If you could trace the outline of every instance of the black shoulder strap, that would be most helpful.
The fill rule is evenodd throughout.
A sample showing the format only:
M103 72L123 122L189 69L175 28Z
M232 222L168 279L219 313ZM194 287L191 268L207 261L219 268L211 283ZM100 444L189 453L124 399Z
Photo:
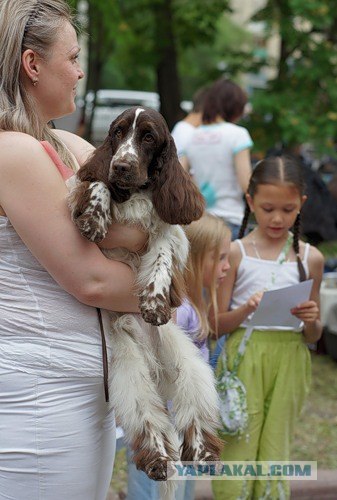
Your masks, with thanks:
M101 311L100 308L96 308L97 310L100 328L102 345L102 354L103 368L104 386L105 396L106 402L109 402L109 397L108 376L108 363L107 354L106 341L104 333L104 329Z

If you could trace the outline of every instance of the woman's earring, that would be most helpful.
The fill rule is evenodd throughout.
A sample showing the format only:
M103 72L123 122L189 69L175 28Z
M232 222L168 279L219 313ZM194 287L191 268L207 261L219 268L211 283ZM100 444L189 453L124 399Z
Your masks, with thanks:
M38 82L38 79L34 79L33 78L32 83L35 88Z

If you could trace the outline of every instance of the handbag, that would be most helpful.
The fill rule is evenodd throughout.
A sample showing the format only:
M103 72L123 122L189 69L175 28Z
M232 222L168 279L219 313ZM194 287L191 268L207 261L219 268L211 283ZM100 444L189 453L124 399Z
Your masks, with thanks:
M227 366L226 345L222 351L222 370L217 381L217 389L219 396L219 408L222 424L221 433L229 435L237 435L241 436L246 430L248 423L248 413L247 406L246 389L244 385L237 375L238 368L245 351L249 339L253 331L253 327L248 327L242 339L233 364L233 369L230 371Z

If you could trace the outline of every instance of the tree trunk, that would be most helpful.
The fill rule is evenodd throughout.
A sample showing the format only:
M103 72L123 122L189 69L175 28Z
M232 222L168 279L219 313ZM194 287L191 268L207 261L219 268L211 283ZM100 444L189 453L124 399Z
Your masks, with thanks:
M157 87L161 103L160 110L167 122L170 130L178 120L182 118L183 113L180 107L181 95L177 64L177 54L173 29L173 23L172 4L171 0L163 0L159 3L158 1L154 11L155 15L156 33L155 39L157 42L158 57L156 66L157 80Z
M102 71L104 60L104 52L102 49L103 46L101 40L102 36L104 36L104 31L100 14L96 9L89 4L89 32L93 35L89 38L88 55L89 53L88 66L87 92L91 89L94 93L94 99L92 105L90 116L87 118L84 137L90 142L92 138L92 125L94 112L96 104L96 92L101 88Z

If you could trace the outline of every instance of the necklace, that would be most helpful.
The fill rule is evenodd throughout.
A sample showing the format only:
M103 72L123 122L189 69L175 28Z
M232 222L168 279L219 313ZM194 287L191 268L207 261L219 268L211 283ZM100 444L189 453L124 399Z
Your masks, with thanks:
M281 250L281 252L278 259L280 263L286 262L290 259L286 257L292 244L293 238L293 236L289 233L286 241L284 245ZM256 241L253 237L251 242L256 256L259 260L263 260L257 248Z
M273 289L276 287L278 280L279 275L281 271L282 264L289 261L289 258L286 257L289 251L293 241L293 234L289 233L286 241L278 257L275 261L278 269L272 269L270 276L270 285L265 287L266 290ZM257 248L255 238L252 239L252 244L256 255L259 260L262 260Z
M257 258L260 260L262 260L257 248L255 239L253 239L252 242L253 248Z

